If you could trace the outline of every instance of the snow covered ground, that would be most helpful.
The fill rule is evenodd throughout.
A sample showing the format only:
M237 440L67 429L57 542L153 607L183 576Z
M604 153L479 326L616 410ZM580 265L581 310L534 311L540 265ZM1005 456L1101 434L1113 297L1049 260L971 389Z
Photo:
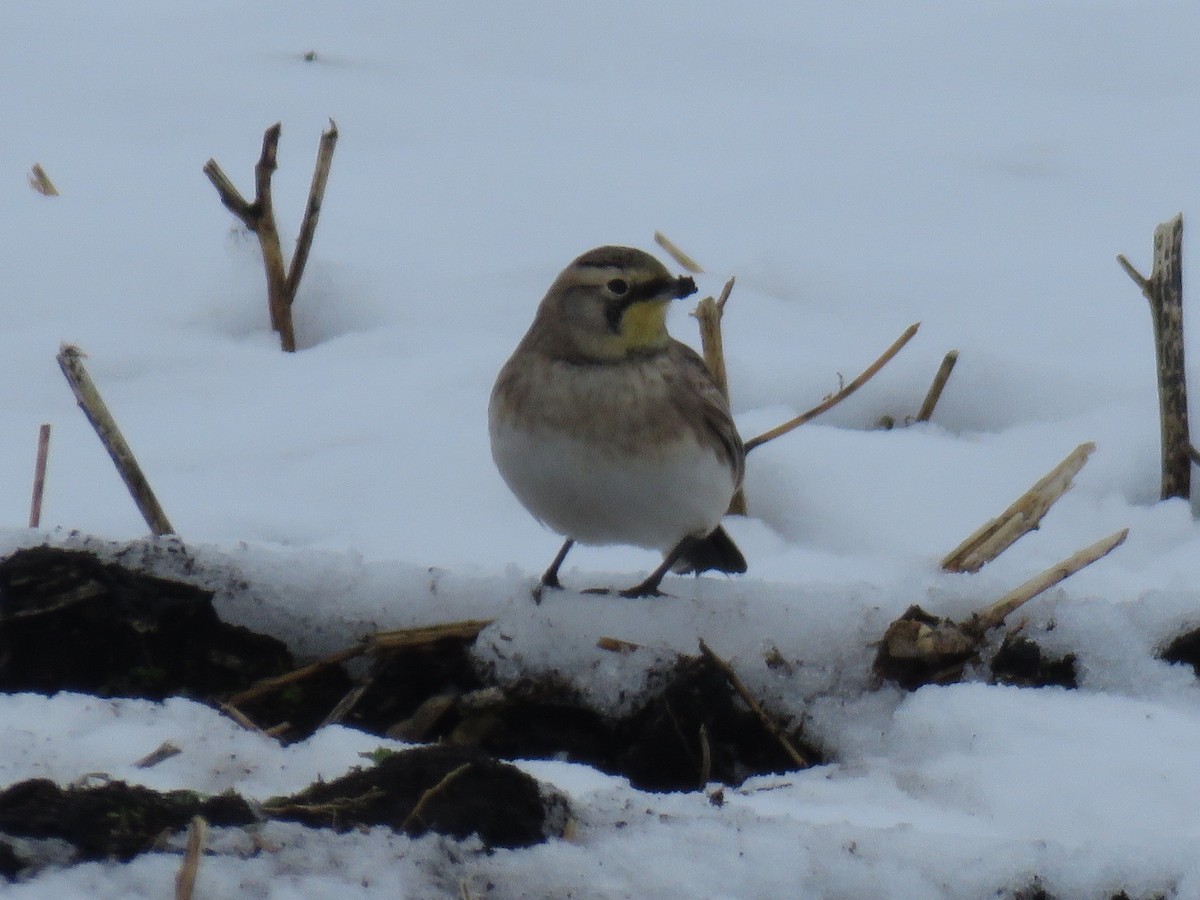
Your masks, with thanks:
M572 797L579 823L573 840L490 854L433 836L414 841L385 831L339 836L272 824L256 854L242 832L218 833L199 873L198 897L991 897L1036 884L1057 897L1200 897L1200 691L1191 670L1158 661L1159 645L1200 620L1200 531L1186 502L1158 503L1158 424L1149 315L1137 290L1112 260L1119 251L1147 270L1154 224L1200 208L1197 177L1200 7L1188 2L839 4L314 2L48 3L0 5L0 246L0 473L0 548L72 540L71 529L123 542L146 530L53 361L61 341L76 342L177 529L205 563L249 580L255 604L219 597L229 618L269 627L306 653L332 649L368 629L486 614L509 643L528 666L568 666L600 701L639 681L645 659L597 652L599 634L642 643L650 653L693 651L702 636L778 711L799 715L832 762L797 774L751 780L717 807L703 794L651 795L579 766L543 761L523 765ZM811 406L863 368L912 321L923 322L912 344L855 398L749 457L749 517L728 524L751 564L747 577L668 580L669 598L641 604L564 592L535 608L527 592L559 544L510 497L489 459L484 413L491 382L554 276L574 255L603 242L653 247L659 228L705 265L704 293L738 276L724 329L735 413L746 436ZM336 727L284 749L192 703L0 697L0 785L39 775L66 783L92 771L151 785L271 796L347 771L380 741ZM1128 525L1127 544L1025 609L1027 632L1050 650L1079 654L1081 689L1021 690L975 683L908 693L868 689L872 642L909 603L961 616L1088 543ZM239 231L199 169L212 156L246 192L265 126L283 121L275 198L288 249L302 211L318 135L332 116L342 134L296 315L302 352L285 356L268 328L257 242ZM976 576L941 575L936 561L1081 442L1099 449L1040 529ZM0 888L0 896L168 897L180 857L164 852L122 866L87 864ZM563 575L574 586L629 583L657 562L644 550L576 549ZM38 424L54 423L43 532L23 530ZM962 355L932 424L884 431L876 420L914 414L944 352ZM149 771L132 764L168 738L185 752ZM63 194L40 197L23 180L36 160ZM672 315L674 333L695 342L686 302ZM765 666L770 647L797 665L790 676ZM1185 260L1200 250L1185 232Z

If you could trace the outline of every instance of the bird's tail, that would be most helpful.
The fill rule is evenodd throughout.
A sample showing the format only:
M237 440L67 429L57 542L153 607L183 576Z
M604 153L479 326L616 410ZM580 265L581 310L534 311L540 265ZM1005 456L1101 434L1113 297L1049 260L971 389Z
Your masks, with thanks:
M729 573L740 574L747 571L747 562L742 554L723 527L719 526L706 537L689 539L679 558L673 566L671 571L684 574L714 570Z

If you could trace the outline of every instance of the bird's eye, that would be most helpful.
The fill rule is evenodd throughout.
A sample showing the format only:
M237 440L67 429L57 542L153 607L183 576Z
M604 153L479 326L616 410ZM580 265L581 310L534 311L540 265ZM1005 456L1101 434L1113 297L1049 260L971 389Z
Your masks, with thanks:
M628 291L629 287L627 282L622 279L613 279L608 281L606 286L611 293L618 296L623 295Z

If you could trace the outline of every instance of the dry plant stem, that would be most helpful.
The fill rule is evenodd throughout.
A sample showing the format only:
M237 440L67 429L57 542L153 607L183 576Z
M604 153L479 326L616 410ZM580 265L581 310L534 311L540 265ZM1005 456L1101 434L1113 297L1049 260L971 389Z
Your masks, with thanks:
M41 164L35 163L32 167L31 171L28 177L30 186L39 193L45 196L60 196L59 192L48 176Z
M256 195L253 203L247 202L213 158L209 160L202 169L217 191L222 203L258 238L267 278L268 306L272 327L280 336L282 350L292 352L295 348L294 330L291 325L290 302L287 296L287 278L274 213L271 192L271 177L276 167L277 147L281 132L281 124L277 123L266 130L259 160L255 168Z
M344 797L321 803L297 803L289 802L288 798L275 798L262 803L262 810L274 815L286 815L298 813L317 814L337 816L378 800L384 796L384 791L376 786L370 788L362 794L354 797Z
M641 645L613 637L603 636L597 639L596 644L597 648L610 652L625 654L631 653L641 648Z
M265 736L272 736L268 730L262 728L255 723L237 708L228 703L224 703L219 705L219 711L244 729Z
M735 279L731 277L724 286L719 298L706 297L699 302L691 315L698 320L700 333L703 358L710 374L727 401L729 400L728 378L723 349L723 341L721 327L724 309L735 283ZM738 515L746 515L747 509L744 492L739 488L731 500L728 513Z
M296 349L292 307L308 258L320 213L338 134L336 124L331 120L329 129L322 134L305 212L290 268L285 265L273 203L271 181L277 165L277 151L282 127L278 122L266 130L259 160L255 168L255 201L247 202L214 160L210 159L202 169L218 192L222 203L258 237L267 280L268 304L272 327L280 336L281 348L288 353Z
M1026 533L1035 529L1051 507L1072 485L1073 478L1083 467L1095 448L1095 443L1088 442L1078 446L1053 469L1043 477L996 518L984 524L942 560L941 567L946 572L975 572L994 559Z
M369 687L374 678L373 677L363 683L355 686L337 703L321 722L319 727L325 727L329 725L340 723L344 718L357 704Z
M908 327L902 335L873 363L856 378L820 404L797 417L755 437L745 443L746 453L765 443L789 432L811 420L844 400L860 388L884 366L915 336L920 326L919 322Z
M370 636L368 649L372 651L386 651L426 645L447 638L456 638L466 640L474 640L484 628L491 624L493 620L462 620L462 621L423 626L380 632Z
M331 666L339 664L364 654L370 650L370 644L366 641L359 644L342 650L286 674L262 680L226 700L225 706L235 708L266 695L286 686L303 680Z
M349 714L386 666L393 653L389 652L376 653L367 673L362 677L361 681L352 687L335 705L322 721L320 727L339 723Z
M317 159L304 216L296 242L296 248L287 274L286 293L289 305L294 301L308 258L320 213L338 134L336 124L331 118L329 129L323 132L319 145Z
M925 422L929 421L944 390L951 373L957 361L959 354L957 350L951 350L945 356L932 382L916 418L917 422Z
M696 309L690 314L698 320L700 333L703 358L710 373L724 396L729 399L728 379L723 350L723 341L721 327L724 309L735 283L735 278L729 278L718 298L706 297L698 303Z
M654 240L685 270L693 274L703 274L703 269L690 256L683 251L661 232L655 231Z
M29 528L38 528L40 524L45 485L51 424L45 423L40 426L35 467L35 471L29 519Z
M258 222L255 230L259 239L268 285L268 304L273 329L280 334L281 348L286 352L295 352L295 341L291 318L291 304L287 292L287 278L273 206L271 179L277 167L277 148L281 130L281 124L277 123L265 131L260 158L255 168L256 199L255 204L258 210Z
M330 666L339 664L371 652L385 652L416 646L423 646L447 638L473 640L492 620L466 620L457 622L375 633L357 643L283 675L265 679L226 700L226 706L237 707L291 684L305 679Z
M990 629L1002 623L1008 615L1027 602L1078 571L1103 557L1125 541L1129 529L1125 528L1079 551L1019 586L972 620L969 627L971 631L980 636Z
M407 830L416 822L422 819L427 806L435 796L443 791L455 780L463 775L471 766L470 762L461 765L447 773L439 782L424 793L402 823L401 830Z
M79 404L117 468L141 514L154 535L158 536L175 533L130 448L82 363L83 353L77 346L63 344L57 357L59 365Z
M174 896L176 900L192 900L198 869L207 840L208 824L202 816L195 816L190 823L186 848L182 865L176 876Z
M1157 226L1154 233L1154 256L1151 276L1145 279L1122 254L1118 256L1118 262L1139 287L1149 302L1152 318L1156 353L1160 409L1161 442L1161 500L1175 497L1190 498L1191 460L1183 328L1182 257L1183 215L1178 215L1170 221Z
M145 769L151 768L166 760L182 753L181 748L177 745L170 741L164 741L161 745L145 756L134 763L135 767Z
M236 216L252 232L257 230L257 211L249 202L245 200L232 182L214 159L209 159L203 167L203 171L217 191L222 204Z
M798 751L784 733L766 713L729 664L714 653L701 638L699 648L703 656L720 669L730 684L768 731L777 741L786 753L799 768L806 768L809 764L805 757Z

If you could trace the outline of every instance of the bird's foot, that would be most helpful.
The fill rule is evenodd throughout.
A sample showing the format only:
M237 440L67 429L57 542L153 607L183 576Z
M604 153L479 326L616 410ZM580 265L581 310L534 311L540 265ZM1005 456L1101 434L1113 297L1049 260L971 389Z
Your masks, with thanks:
M580 593L594 595L608 595L612 593L611 588L601 587L583 589Z
M540 605L545 590L561 590L562 586L556 576L548 580L544 578L536 585L532 591L532 597L535 603Z
M619 592L620 597L632 599L637 599L653 597L667 597L669 595L659 590L657 583L651 584L644 582L643 583Z

